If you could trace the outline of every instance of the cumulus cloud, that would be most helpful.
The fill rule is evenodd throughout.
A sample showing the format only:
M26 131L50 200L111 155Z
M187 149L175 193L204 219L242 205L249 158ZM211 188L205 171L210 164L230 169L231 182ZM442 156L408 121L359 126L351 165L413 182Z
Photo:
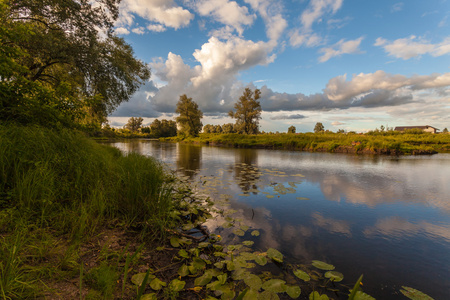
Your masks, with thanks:
M122 27L117 28L115 29L115 33L119 35L127 35L131 32L127 29Z
M391 7L391 13L393 13L398 12L403 10L404 4L405 3L400 2L395 4Z
M194 15L187 10L179 6L172 0L167 0L163 1L159 0L122 0L119 7L120 13L116 26L121 27L126 27L130 28L134 26L135 15L153 23L159 24L162 26L177 29L187 26L194 17Z
M248 8L244 6L239 6L238 2L226 0L204 0L198 1L195 5L196 9L201 16L210 16L215 20L235 29L241 36L244 30L244 26L248 26L252 24L255 18L254 15L249 14Z
M145 33L145 28L143 27L136 27L138 28L134 28L133 27L132 32L136 34L141 35Z
M360 37L359 39L346 41L342 39L338 42L330 47L323 48L319 51L324 54L320 57L319 58L319 62L325 62L332 58L333 57L340 56L343 54L349 54L362 53L362 52L359 48L360 44L364 37Z
M302 46L311 47L315 47L320 45L324 42L323 41L321 37L314 33L301 33L298 31L293 31L289 33L290 42L291 46L296 47Z
M338 121L335 121L330 124L333 126L337 126L344 125L346 124Z
M166 27L162 26L164 25L158 24L149 24L147 27L148 30L154 32L162 32L166 31Z
M284 18L282 14L283 8L282 3L277 1L263 0L245 0L245 2L250 4L252 8L260 14L264 21L266 26L266 31L267 35L270 40L278 40L281 36L287 26L287 22Z
M388 55L392 56L406 60L426 54L429 54L435 57L444 55L450 53L450 38L446 38L443 42L437 44L433 44L421 38L417 38L417 37L413 35L407 38L398 39L393 41L389 41L380 37L376 39L375 46L379 46L383 48Z
M283 114L281 115L277 115L270 118L272 120L292 120L308 118L306 116L299 114Z

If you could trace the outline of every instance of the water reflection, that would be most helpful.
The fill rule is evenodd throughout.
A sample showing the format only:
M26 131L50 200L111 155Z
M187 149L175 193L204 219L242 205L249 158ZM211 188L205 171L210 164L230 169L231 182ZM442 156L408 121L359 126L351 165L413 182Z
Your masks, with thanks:
M141 147L129 144L126 151L140 151L169 163L196 182L201 182L200 188L228 212L232 212L237 226L246 225L261 232L259 238L254 238L247 232L243 239L254 239L256 249L276 248L283 252L289 261L299 263L308 263L314 258L336 264L337 270L344 273L349 283L357 279L361 273L365 273L365 290L378 299L398 299L398 288L403 285L410 286L423 291L436 299L445 299L450 286L448 271L450 264L450 189L450 155L443 154L430 157L406 157L368 156L243 149L232 149L166 144L162 150L160 143L142 143ZM213 230L217 230L227 241L236 242L242 239L224 226L229 221L219 216L208 221L208 226Z

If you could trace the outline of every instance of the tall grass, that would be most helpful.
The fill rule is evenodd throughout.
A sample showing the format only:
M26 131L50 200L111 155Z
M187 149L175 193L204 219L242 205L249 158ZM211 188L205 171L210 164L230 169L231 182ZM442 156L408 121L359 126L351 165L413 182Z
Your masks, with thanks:
M26 276L24 269L27 264L33 263L29 260L37 255L29 255L30 251L40 253L36 256L46 256L45 249L33 249L27 243L28 237L43 229L51 232L53 236L63 236L75 246L92 235L102 226L106 224L118 223L140 229L150 238L160 238L164 236L166 228L172 226L174 205L172 198L171 177L166 173L163 166L154 159L135 154L124 155L117 149L98 144L80 133L64 129L56 131L39 127L0 126L0 294L0 298L4 299L20 297L29 285L31 278ZM72 264L75 269L80 270L78 265Z

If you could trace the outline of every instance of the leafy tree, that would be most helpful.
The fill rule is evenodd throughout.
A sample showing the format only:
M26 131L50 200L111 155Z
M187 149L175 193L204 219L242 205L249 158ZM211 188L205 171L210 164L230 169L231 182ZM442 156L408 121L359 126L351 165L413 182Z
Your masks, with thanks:
M184 94L180 96L180 98L177 104L176 113L181 114L175 119L180 128L179 134L183 136L197 136L202 128L203 125L201 121L203 114L201 110L199 109L197 104L193 101Z
M222 131L222 126L220 125L215 125L214 128L214 133L222 133L223 129Z
M146 65L135 58L132 48L122 39L113 34L114 23L118 16L118 0L95 0L91 1L81 0L7 0L0 3L0 120L13 120L24 123L37 122L47 125L47 120L66 122L85 120L90 123L103 123L106 119L106 115L111 112L121 103L128 100L138 88L140 84L149 78L150 72Z
M288 133L296 133L296 129L295 126L291 125L293 126L290 126L288 129Z
M139 130L139 128L141 128L143 120L143 118L142 117L136 118L138 117L131 117L128 121L128 123L123 127L133 132L135 132Z
M161 122L161 130L160 137L172 137L177 135L177 126L176 121L163 119Z
M222 125L222 132L226 134L235 132L233 126L233 124L232 123L229 123Z
M314 128L314 132L317 133L322 132L324 131L324 127L322 123L321 122L317 122Z
M230 111L229 116L236 119L235 128L237 132L242 132L246 134L254 134L258 133L258 129L259 119L261 119L261 113L262 109L259 101L261 93L259 89L257 89L253 92L250 88L246 88L243 94L235 105L236 112Z
M448 133L448 129L446 128L444 128L443 131L443 133Z
M380 126L380 131L383 132L384 132L385 128L385 126L383 125Z

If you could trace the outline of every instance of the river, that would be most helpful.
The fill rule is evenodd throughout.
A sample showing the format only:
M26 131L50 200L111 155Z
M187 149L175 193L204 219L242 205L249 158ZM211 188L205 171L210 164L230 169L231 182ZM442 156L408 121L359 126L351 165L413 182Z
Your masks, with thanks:
M344 280L350 286L363 273L364 291L377 299L407 299L398 291L404 286L415 288L436 299L450 299L450 154L438 154L431 156L372 156L257 149L240 149L180 144L143 140L110 143L125 152L136 152L157 158L199 187L202 193L207 193L219 206L227 202L226 210L232 211L241 224L260 231L260 236L256 238L247 233L245 239L253 239L255 248L264 251L271 247L280 250L290 263L308 264L313 260L321 260L332 264L346 276ZM211 231L222 235L227 243L241 238L225 227L226 219L216 218L206 223Z

